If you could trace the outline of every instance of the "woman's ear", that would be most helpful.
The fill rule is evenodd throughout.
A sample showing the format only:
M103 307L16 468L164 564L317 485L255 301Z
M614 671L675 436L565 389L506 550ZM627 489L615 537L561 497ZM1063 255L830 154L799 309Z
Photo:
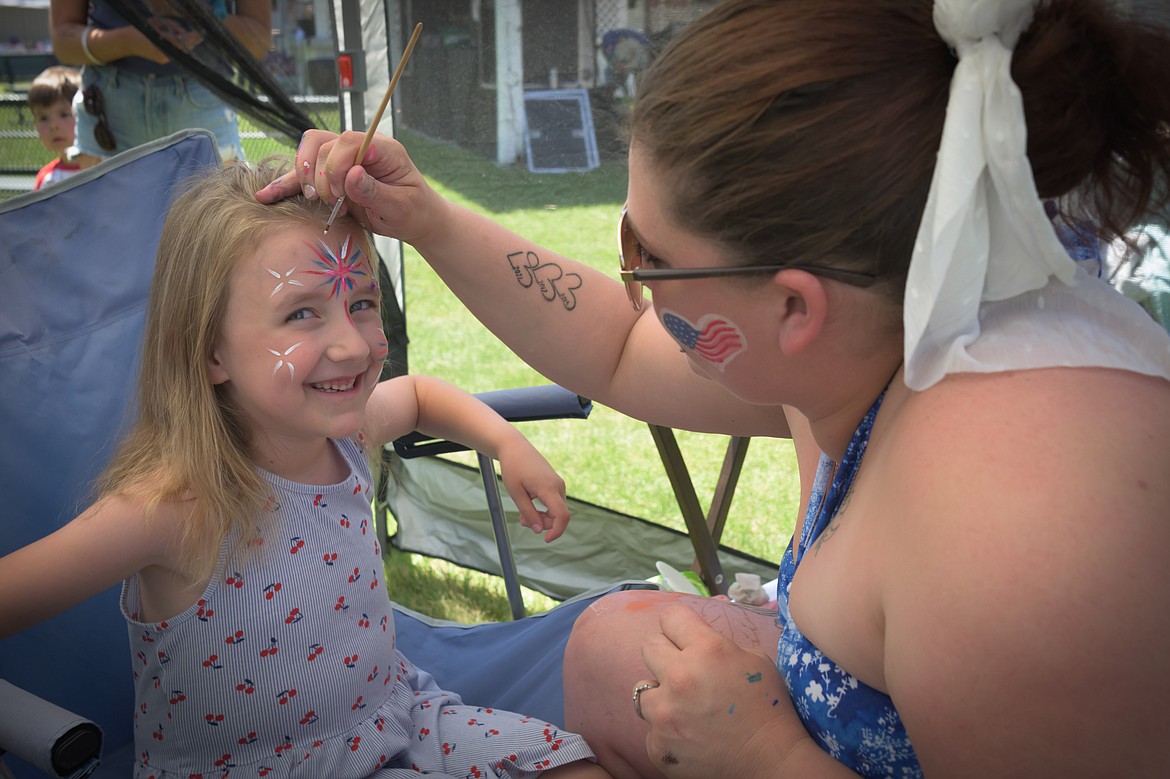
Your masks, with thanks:
M217 385L222 384L228 381L230 377L226 368L220 360L217 350L213 350L207 361L209 375L213 385Z
M821 333L827 316L827 296L822 280L809 272L797 269L785 269L776 273L772 280L779 297L779 318L778 329L779 347L786 356L796 356L810 346Z

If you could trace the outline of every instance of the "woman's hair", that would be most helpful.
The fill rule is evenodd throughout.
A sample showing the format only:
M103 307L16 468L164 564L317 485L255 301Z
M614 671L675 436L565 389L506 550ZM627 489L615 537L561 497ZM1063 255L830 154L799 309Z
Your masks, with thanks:
M725 246L739 264L812 263L878 274L883 290L900 301L941 138L955 58L934 27L931 0L724 0L672 40L640 79L630 126L631 143L668 185L665 206L675 221ZM1011 74L1023 93L1028 130L1028 154L1041 198L1057 198L1076 191L1076 202L1094 216L1105 238L1119 233L1163 203L1153 203L1153 182L1170 169L1170 32L1119 13L1108 0L1053 0L1038 3L1032 23L1015 48Z
M116 494L142 499L151 513L163 501L185 502L189 508L189 521L183 532L183 547L193 573L209 574L216 563L222 541L239 528L238 541L245 543L257 534L271 490L257 472L251 456L248 429L239 409L230 401L223 386L212 384L208 362L221 337L232 274L238 262L271 236L296 224L322 229L330 211L325 203L297 196L269 206L259 203L253 194L287 170L287 160L270 159L254 166L243 162L213 169L190 179L170 207L161 234L145 326L135 422L100 481L100 494ZM353 228L355 223L345 216L334 227Z
M59 101L71 102L75 94L81 87L81 72L74 68L63 66L51 66L36 76L30 84L27 96L27 103L34 108L47 108Z

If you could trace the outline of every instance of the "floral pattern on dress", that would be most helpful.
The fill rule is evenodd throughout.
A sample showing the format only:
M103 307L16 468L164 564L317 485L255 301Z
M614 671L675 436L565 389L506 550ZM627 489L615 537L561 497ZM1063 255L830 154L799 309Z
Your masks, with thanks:
M876 414L885 396L881 393L853 435L834 478L832 461L823 454L817 470L799 545L794 553L794 541L788 545L780 566L777 592L779 605L777 623L782 632L777 652L777 665L786 682L797 713L809 734L830 756L864 777L878 779L918 779L923 773L899 715L889 696L861 682L834 662L804 636L792 618L789 607L789 591L803 553L816 541L845 499L865 451Z

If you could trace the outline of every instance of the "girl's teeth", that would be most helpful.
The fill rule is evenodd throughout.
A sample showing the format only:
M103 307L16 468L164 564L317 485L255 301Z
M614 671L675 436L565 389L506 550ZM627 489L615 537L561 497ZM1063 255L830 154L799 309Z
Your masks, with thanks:
M345 384L332 383L324 384L325 383L311 385L316 389L324 391L330 391L334 392L341 391L345 391L351 389L354 385L354 381L352 380Z

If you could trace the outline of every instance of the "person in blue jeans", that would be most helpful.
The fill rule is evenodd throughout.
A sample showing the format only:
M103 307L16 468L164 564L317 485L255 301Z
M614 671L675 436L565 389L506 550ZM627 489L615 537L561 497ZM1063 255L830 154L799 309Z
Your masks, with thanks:
M82 66L82 88L75 97L77 161L86 168L104 158L183 129L202 128L214 133L223 160L243 159L237 113L170 59L139 30L131 25L104 0L50 0L50 32L55 55L64 63ZM212 11L255 58L264 57L271 40L271 6L267 0L237 0L234 14L229 14L224 0L209 0ZM156 18L160 31L180 48L191 52L202 40L202 34L174 18L160 16Z

